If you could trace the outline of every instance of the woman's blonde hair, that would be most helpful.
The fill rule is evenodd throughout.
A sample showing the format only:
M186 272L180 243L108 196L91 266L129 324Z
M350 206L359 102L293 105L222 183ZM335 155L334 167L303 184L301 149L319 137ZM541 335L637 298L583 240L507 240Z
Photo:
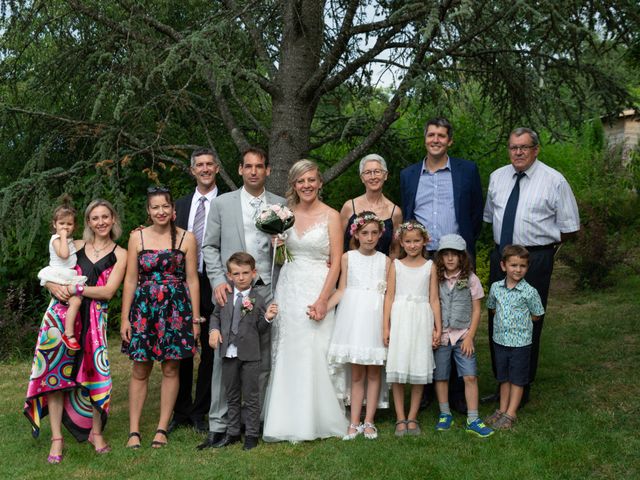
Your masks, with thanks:
M313 160L303 159L296 162L289 171L288 180L289 188L286 193L286 197L287 203L290 207L298 204L300 200L298 195L294 187L298 178L309 171L316 170L318 178L321 184L323 183L322 175L318 166ZM318 194L318 198L320 198L320 191Z
M89 204L85 210L84 219L84 223L83 240L86 242L93 242L95 238L95 234L89 225L90 215L95 208L102 206L106 207L110 212L114 221L110 233L110 237L114 242L122 235L122 229L119 216L113 205L109 201L102 199L95 199Z

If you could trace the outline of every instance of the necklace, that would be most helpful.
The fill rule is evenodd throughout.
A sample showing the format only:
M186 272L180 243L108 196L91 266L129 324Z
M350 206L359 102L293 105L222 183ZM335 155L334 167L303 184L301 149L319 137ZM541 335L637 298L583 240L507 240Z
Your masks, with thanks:
M108 242L101 248L100 249L96 248L95 244L93 241L92 244L91 244L94 251L94 258L98 258L103 251L109 246L110 246L112 242Z
M375 203L370 202L370 201L365 194L363 198L365 200L367 204L368 210L373 212L379 215L380 213L384 208L384 197L381 196L379 201Z

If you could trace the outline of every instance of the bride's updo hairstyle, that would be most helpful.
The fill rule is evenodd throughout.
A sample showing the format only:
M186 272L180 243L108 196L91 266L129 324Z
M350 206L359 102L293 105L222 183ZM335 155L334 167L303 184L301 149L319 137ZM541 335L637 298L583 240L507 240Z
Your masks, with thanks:
M286 198L288 206L291 207L297 205L300 201L299 197L295 189L295 184L299 177L310 171L315 170L320 184L323 184L323 178L318 166L313 160L303 159L296 162L289 171L288 180L289 188L286 193ZM320 191L318 194L318 198L320 198Z

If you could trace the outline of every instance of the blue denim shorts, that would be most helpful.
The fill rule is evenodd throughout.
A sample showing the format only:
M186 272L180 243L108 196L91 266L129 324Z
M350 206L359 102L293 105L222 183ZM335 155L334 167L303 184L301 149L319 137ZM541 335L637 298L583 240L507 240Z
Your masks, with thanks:
M448 344L447 346L442 345L434 351L434 355L436 367L434 373L434 381L445 381L449 380L451 368L451 361L452 355L455 361L459 377L466 376L477 376L477 365L475 351L469 358L463 353L461 347L463 339L459 339L455 345Z
M520 347L509 347L494 343L494 347L496 370L496 378L499 383L509 382L514 385L523 386L529 384L529 375L531 351L531 345Z

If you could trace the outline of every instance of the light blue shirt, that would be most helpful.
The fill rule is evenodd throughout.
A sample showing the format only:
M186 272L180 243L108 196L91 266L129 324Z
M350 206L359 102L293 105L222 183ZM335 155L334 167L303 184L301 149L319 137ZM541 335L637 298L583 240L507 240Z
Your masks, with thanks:
M432 173L427 169L424 160L415 199L414 212L415 218L427 228L431 240L427 246L427 250L437 250L441 236L448 234L459 234L458 226L455 213L453 185L449 157L446 165Z
M487 300L487 308L496 311L493 323L493 341L500 345L511 347L523 347L531 344L533 328L532 316L540 316L544 314L544 308L541 302L540 296L536 289L529 284L523 279L511 289L507 288L505 279L493 283Z

